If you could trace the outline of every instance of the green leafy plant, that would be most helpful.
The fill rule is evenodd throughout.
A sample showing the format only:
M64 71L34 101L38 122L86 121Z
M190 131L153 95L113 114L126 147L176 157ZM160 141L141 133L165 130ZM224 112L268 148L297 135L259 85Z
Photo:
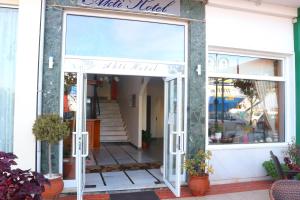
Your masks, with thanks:
M142 130L142 141L146 143L150 143L151 141L152 136L150 131L148 130Z
M292 139L291 143L288 144L288 148L287 149L284 153L292 162L293 163L298 164L299 166L300 162L300 149L298 145L296 143L295 138L292 138Z
M38 140L45 141L48 143L48 166L49 172L48 170L49 178L53 176L52 172L51 151L51 145L57 143L61 140L65 138L70 134L69 125L68 123L63 121L63 120L59 115L55 114L48 114L40 116L35 120L35 121L32 129L33 133L36 137Z
M216 124L215 127L215 132L217 133L218 132L222 132L223 134L224 130L224 125L222 124Z
M212 155L210 151L199 150L196 154L193 155L190 159L186 159L184 166L186 169L189 175L194 176L205 176L211 173L213 173L213 169L211 165L209 165L209 160L210 160Z
M262 163L264 164L262 164L265 169L267 173L267 175L273 177L271 178L275 180L279 179L279 174L278 174L274 164L273 160L269 160L264 162ZM287 166L285 164L281 164L281 166L283 170L284 171L285 171L289 170Z

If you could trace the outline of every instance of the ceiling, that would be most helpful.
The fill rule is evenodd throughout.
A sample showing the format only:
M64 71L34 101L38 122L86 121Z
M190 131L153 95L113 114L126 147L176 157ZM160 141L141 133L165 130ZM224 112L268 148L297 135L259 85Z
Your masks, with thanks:
M300 7L300 0L247 0L250 1L256 2L261 3L259 2L264 3L264 2L266 3L270 3L275 4L282 5L290 7L296 7L296 8Z

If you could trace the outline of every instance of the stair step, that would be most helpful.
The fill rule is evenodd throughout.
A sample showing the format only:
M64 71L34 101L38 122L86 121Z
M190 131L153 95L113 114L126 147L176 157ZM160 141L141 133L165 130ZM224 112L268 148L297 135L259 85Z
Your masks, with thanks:
M103 142L120 142L124 141L124 142L128 141L128 137L127 135L125 136L100 136L100 141Z
M114 126L117 127L124 126L124 123L122 122L102 122L101 120L101 126L104 127L110 127Z
M101 99L99 100L100 104L105 103L117 103L116 100L109 100L105 99Z
M104 131L121 131L125 130L124 126L101 126L101 133Z
M121 114L119 113L115 114L100 114L98 117L101 119L118 118L122 118Z
M120 111L119 110L116 110L112 111L100 111L100 117L102 115L115 114L120 114Z
M101 136L126 136L127 134L127 132L123 130L124 131L101 131Z
M120 108L118 107L101 107L100 105L100 112L103 111L111 111L120 110Z
M115 107L119 108L119 104L115 103L100 103L100 105L99 103L100 107L105 108L111 107L115 108Z
M103 118L105 119L101 119L101 123L112 122L116 122L123 123L123 120L120 118Z

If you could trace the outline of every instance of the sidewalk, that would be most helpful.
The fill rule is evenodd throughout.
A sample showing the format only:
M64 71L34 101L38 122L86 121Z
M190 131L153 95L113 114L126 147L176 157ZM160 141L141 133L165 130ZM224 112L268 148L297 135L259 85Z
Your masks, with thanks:
M241 192L235 193L231 193L215 195L210 195L202 197L195 197L179 198L165 199L168 200L209 200L269 200L269 194L268 190L256 190L254 191Z

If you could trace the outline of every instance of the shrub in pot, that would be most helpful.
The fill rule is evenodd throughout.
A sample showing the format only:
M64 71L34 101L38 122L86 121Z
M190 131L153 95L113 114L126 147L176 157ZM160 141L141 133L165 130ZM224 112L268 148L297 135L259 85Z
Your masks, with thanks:
M186 169L189 176L188 185L191 191L192 195L196 196L200 196L205 194L209 189L210 185L209 180L209 173L213 173L213 169L211 165L210 166L208 162L211 158L211 154L212 155L210 151L199 150L195 155L191 156L191 158L186 160L184 165Z
M3 200L42 200L41 195L44 190L44 185L49 184L48 180L41 174L39 173L28 170L22 170L18 168L11 169L13 168L11 167L18 164L14 160L18 157L11 153L0 152L0 199Z
M148 149L150 145L151 139L152 135L151 137L151 132L148 130L142 130L142 149Z
M63 181L61 175L55 174L52 173L51 147L52 145L57 143L66 137L70 134L69 126L67 122L64 122L62 118L57 114L46 114L38 117L35 121L32 130L34 134L38 140L47 142L48 146L48 174L45 176L50 180L50 185L45 187L45 191L42 195L44 199L54 199L58 197L61 192L63 188Z

